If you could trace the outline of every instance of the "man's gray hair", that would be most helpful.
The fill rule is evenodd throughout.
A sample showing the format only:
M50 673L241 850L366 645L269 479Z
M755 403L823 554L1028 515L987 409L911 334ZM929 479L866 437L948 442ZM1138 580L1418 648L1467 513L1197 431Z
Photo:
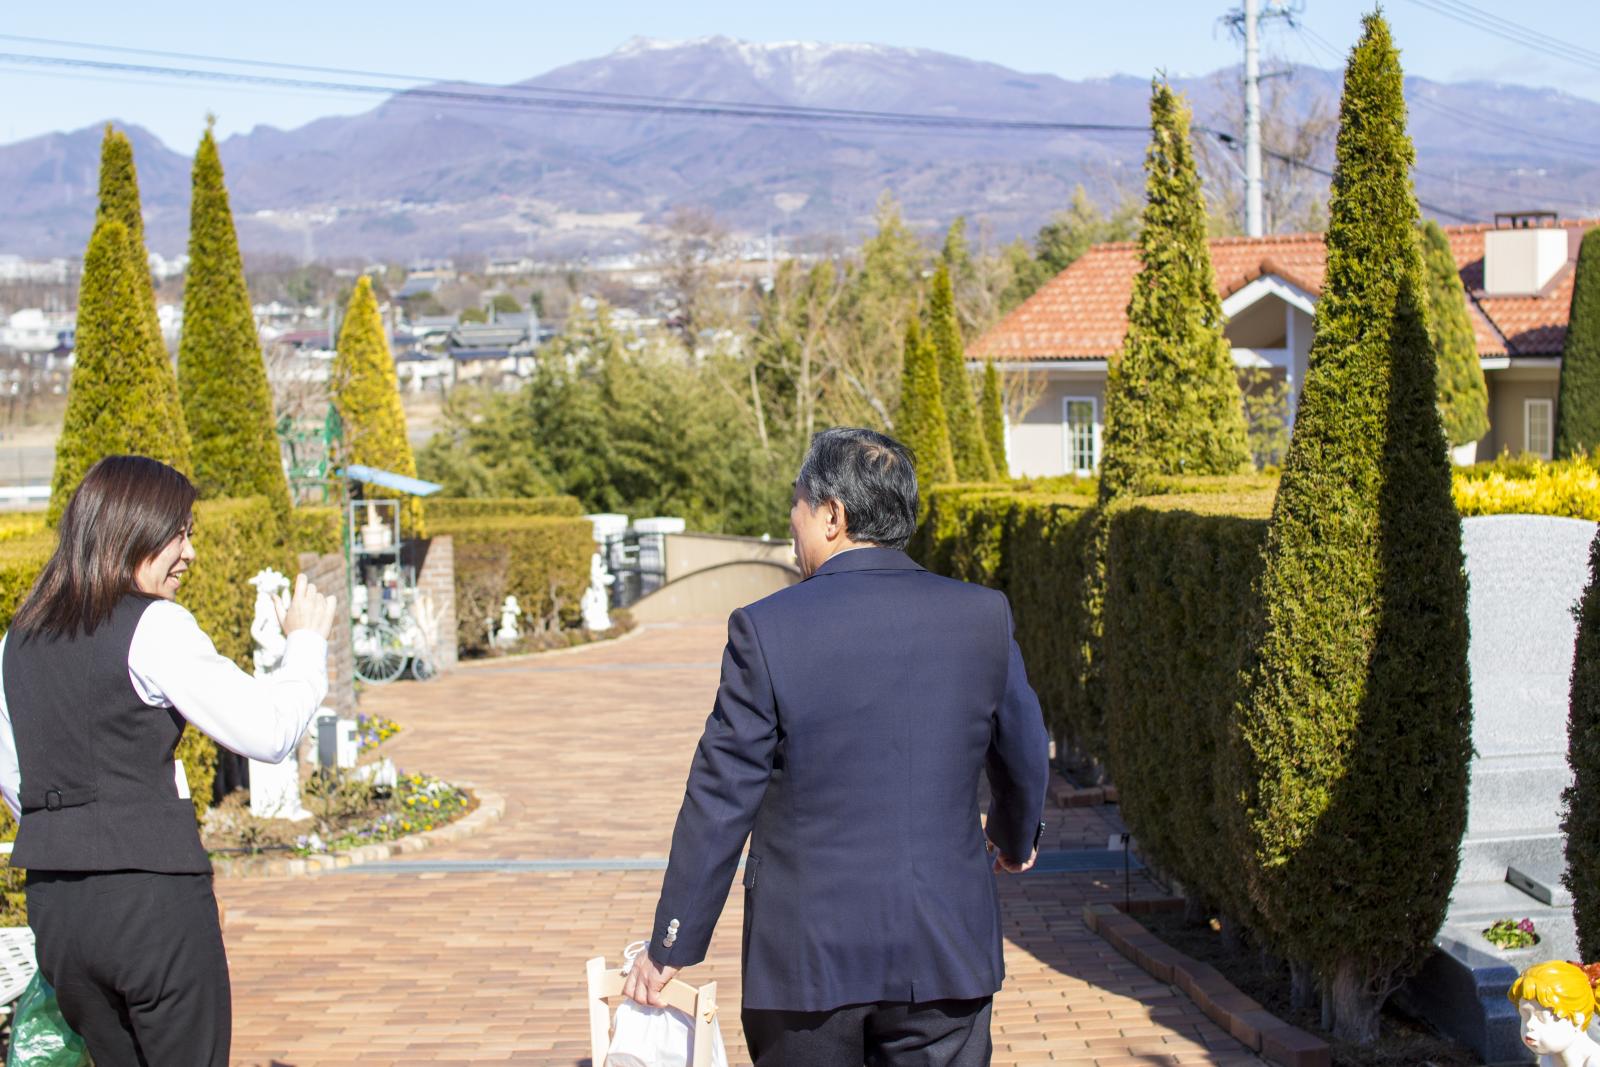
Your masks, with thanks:
M918 489L912 454L904 445L883 434L865 428L834 428L815 433L796 480L796 489L813 508L834 500L843 505L850 540L904 550L916 528L918 510Z

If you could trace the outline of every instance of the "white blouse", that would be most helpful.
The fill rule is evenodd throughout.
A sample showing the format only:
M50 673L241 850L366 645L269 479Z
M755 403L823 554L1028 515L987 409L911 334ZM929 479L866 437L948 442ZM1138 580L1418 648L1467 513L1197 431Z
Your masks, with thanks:
M128 657L128 675L135 692L151 707L174 707L186 720L222 746L244 757L275 764L292 754L327 693L327 641L309 629L290 632L281 666L266 677L254 678L218 652L189 611L173 601L157 600L144 611L132 637ZM0 665L0 797L15 817L19 817L20 769ZM3 665L4 638L0 638L0 661Z

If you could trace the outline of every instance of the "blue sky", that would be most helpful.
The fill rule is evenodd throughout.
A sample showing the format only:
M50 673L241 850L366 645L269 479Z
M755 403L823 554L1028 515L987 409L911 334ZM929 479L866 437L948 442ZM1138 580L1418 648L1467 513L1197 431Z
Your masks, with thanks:
M933 49L1072 79L1112 74L1203 73L1239 60L1239 46L1217 22L1231 0L1122 0L1118 2L975 0L801 0L797 3L613 0L586 3L388 0L287 0L249 5L251 15L218 17L231 4L111 0L57 0L47 3L7 3L0 34L505 83L610 51L634 35L678 40L717 33L753 40L861 41ZM326 114L366 111L375 100L332 93L57 72L0 61L0 144L114 118L146 126L173 147L189 152L211 110L223 135L265 124L291 128ZM1600 71L1517 45L1446 18L1413 0L1388 0L1387 11L1408 72L1439 80L1483 79L1546 86L1600 101ZM1471 0L1525 26L1600 53L1600 22L1592 0ZM1371 0L1298 0L1301 20L1313 35L1343 51L1352 42ZM1322 46L1284 28L1267 33L1267 46L1292 61L1334 65ZM0 39L0 51L164 64L169 62Z

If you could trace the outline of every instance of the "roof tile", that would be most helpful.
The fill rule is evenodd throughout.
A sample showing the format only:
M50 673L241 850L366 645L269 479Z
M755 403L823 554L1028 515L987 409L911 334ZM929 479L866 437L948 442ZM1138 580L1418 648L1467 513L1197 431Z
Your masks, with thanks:
M969 357L1017 361L1106 359L1120 348L1127 327L1126 309L1139 263L1136 243L1121 242L1094 246L983 335L972 346ZM1495 227L1491 223L1444 227L1470 302L1470 315L1481 356L1559 355L1564 342L1574 274L1571 262L1537 296L1489 297L1482 294L1484 234ZM1212 239L1209 243L1218 292L1223 299L1264 275L1274 275L1310 293L1320 292L1326 264L1322 234L1300 233L1255 238L1235 237ZM1562 221L1561 227L1581 233L1600 220ZM1577 240L1568 242L1575 256Z

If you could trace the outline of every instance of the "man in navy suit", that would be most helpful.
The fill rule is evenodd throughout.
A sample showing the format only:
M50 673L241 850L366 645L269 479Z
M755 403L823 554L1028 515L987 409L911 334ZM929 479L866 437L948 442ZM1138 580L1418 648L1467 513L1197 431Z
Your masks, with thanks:
M624 990L641 1003L660 1005L659 991L679 969L703 961L746 840L742 1022L757 1067L855 1067L860 1064L973 1066L990 1063L990 1004L1003 979L1002 938L994 871L1025 872L1035 859L1048 774L1048 738L1013 635L1009 606L1002 593L929 574L903 553L919 513L913 459L901 444L867 429L833 429L816 434L796 480L791 525L803 582L731 614L718 695L692 763L647 954L635 960ZM978 812L979 774L986 769L992 798L985 829Z

